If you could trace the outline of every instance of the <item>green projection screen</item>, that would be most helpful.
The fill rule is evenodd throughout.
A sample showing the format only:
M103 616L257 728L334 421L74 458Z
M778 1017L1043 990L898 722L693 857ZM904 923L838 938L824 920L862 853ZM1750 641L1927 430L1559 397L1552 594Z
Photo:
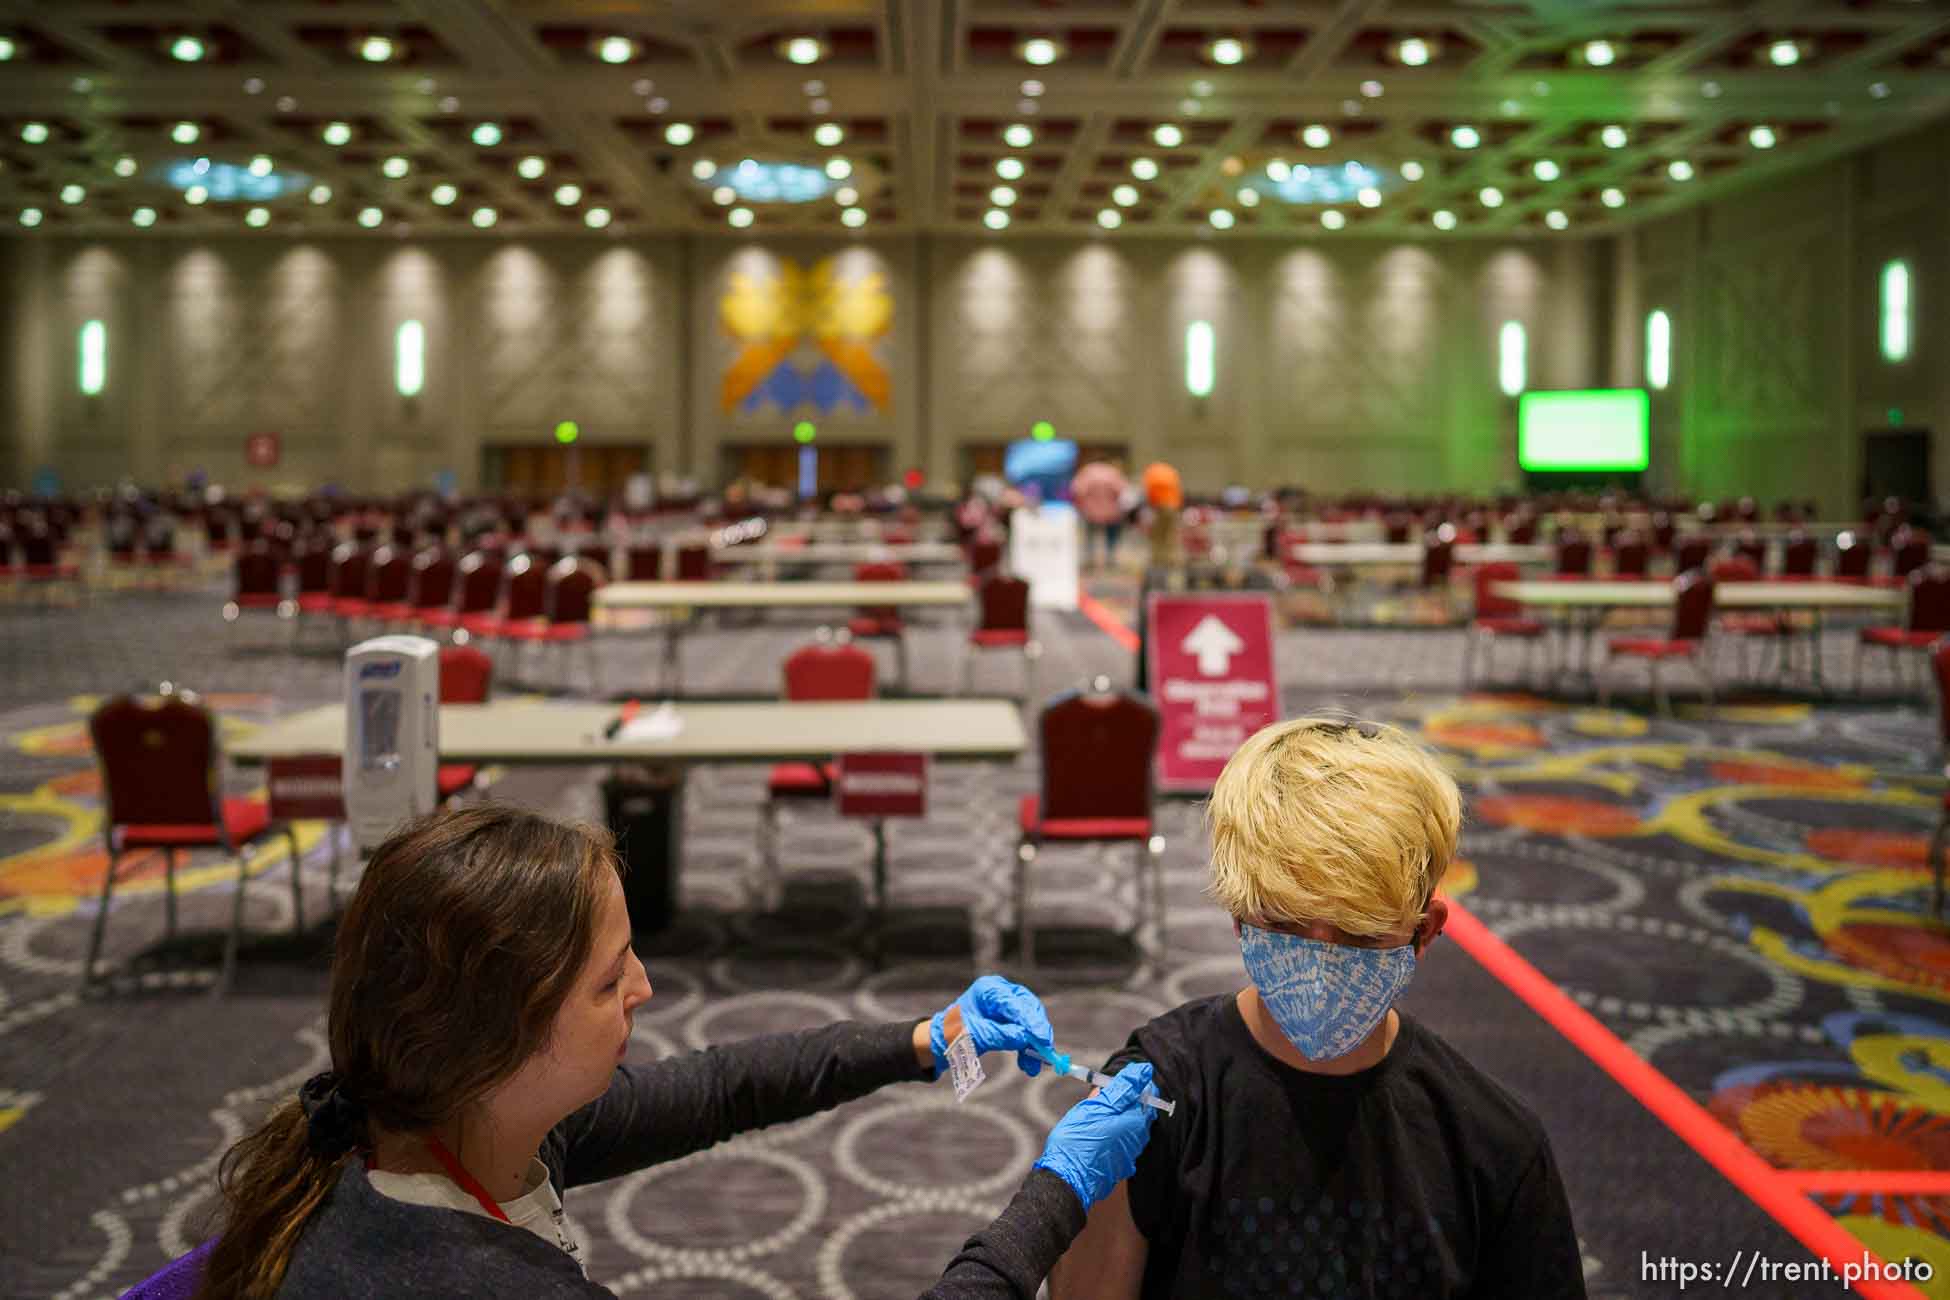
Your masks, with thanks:
M1640 472L1647 469L1649 400L1643 389L1614 390L1529 391L1522 394L1519 405L1519 463L1526 472Z

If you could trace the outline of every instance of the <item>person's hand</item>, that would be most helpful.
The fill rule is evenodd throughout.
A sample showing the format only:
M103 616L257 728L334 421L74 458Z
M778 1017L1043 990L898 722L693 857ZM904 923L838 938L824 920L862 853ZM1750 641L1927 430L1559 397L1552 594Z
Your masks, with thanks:
M1056 1173L1076 1194L1086 1210L1134 1173L1137 1158L1147 1143L1157 1111L1137 1100L1152 1083L1153 1067L1146 1062L1134 1062L1124 1067L1109 1085L1073 1106L1051 1132L1044 1151L1033 1167Z
M960 1008L962 1022L978 1054L1000 1051L1016 1051L1019 1068L1028 1076L1036 1076L1044 1064L1033 1052L1034 1046L1052 1047L1053 1033L1047 1013L1034 993L995 974L979 977L951 1006L934 1015L929 1027L929 1041L937 1076L948 1068L944 1021L951 1009Z

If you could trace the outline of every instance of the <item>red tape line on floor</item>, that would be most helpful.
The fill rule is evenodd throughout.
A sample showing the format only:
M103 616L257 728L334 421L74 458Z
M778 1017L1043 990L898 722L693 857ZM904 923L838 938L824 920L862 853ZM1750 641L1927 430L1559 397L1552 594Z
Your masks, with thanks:
M1108 608L1086 593L1079 593L1078 609L1099 628L1116 641L1127 651L1136 652L1139 647L1139 639L1135 632L1124 625Z

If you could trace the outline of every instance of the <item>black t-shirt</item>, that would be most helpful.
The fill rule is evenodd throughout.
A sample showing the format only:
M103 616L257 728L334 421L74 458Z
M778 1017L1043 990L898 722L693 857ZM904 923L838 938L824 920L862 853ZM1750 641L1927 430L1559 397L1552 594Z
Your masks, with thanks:
M1159 1118L1128 1186L1132 1219L1150 1245L1142 1292L1146 1300L1201 1297L1413 1298L1417 1300L1558 1300L1586 1295L1570 1209L1542 1125L1519 1101L1430 1031L1404 1015L1388 1056L1367 1070L1346 1077L1306 1073L1282 1064L1254 1040L1231 993L1188 1003L1138 1029L1105 1070L1139 1059L1153 1063L1158 1093L1177 1102L1176 1115Z

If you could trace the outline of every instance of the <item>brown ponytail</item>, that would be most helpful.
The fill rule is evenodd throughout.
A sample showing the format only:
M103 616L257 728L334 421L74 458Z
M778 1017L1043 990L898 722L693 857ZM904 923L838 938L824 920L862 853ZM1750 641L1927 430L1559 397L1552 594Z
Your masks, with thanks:
M546 1043L554 1019L590 953L597 910L609 877L619 869L610 840L601 829L562 824L523 810L489 804L427 817L402 828L376 850L339 925L331 984L329 1023L332 1069L340 1087L373 1122L395 1132L421 1131L459 1115L505 1080ZM303 1230L371 1134L359 1135L351 1151L322 1155L314 1144L304 1105L294 1097L276 1106L263 1126L227 1151L218 1170L225 1218L194 1300L270 1300L279 1290Z

